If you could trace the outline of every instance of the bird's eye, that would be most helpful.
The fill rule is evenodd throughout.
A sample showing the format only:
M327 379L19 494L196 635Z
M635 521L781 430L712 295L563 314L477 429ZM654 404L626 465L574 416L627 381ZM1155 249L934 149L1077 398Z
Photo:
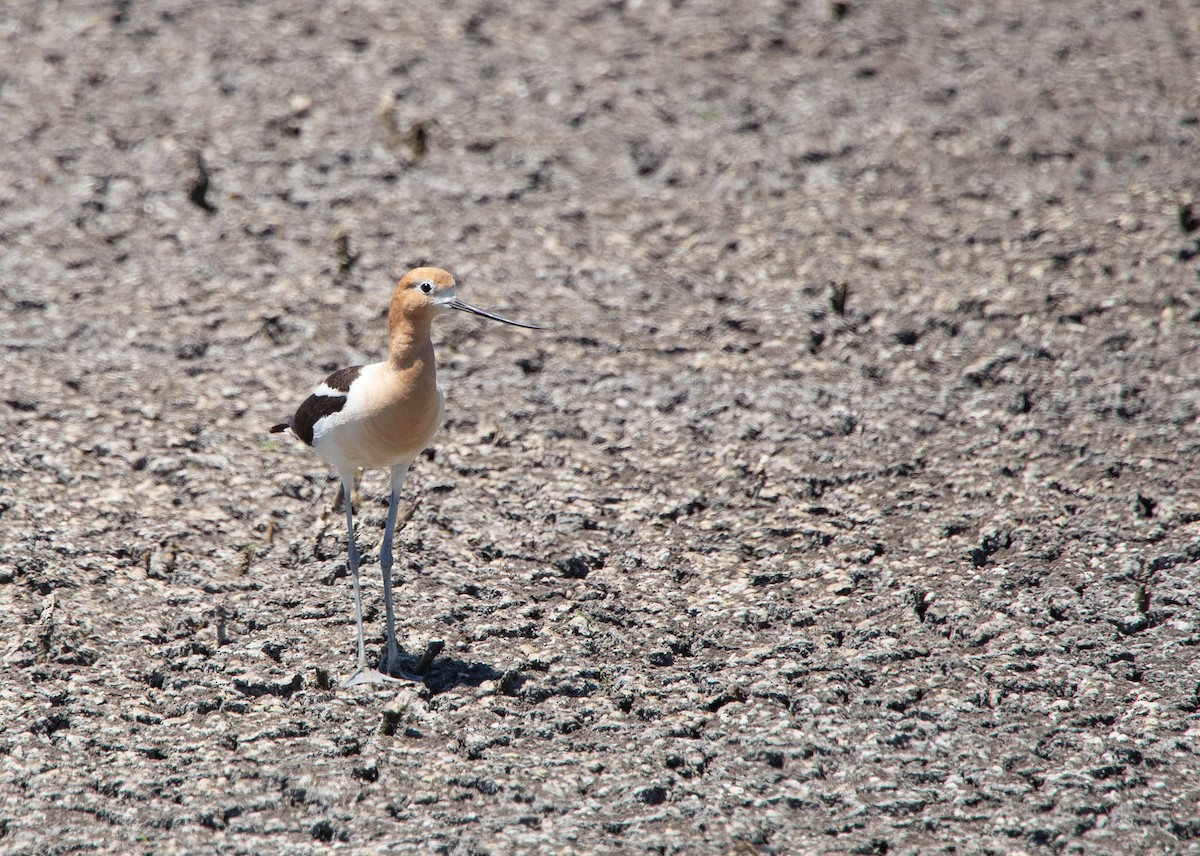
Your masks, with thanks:
M434 290L434 286L432 282L428 281L422 281L418 286L420 291L425 294L431 294Z

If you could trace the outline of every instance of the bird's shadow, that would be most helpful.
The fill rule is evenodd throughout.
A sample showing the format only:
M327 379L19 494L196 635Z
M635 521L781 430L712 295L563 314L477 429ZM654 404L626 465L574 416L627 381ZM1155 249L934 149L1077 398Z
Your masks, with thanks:
M461 687L478 687L486 681L498 681L506 674L487 663L467 661L456 657L435 656L423 670L419 670L423 655L410 653L401 649L401 664L405 671L419 678L431 694L435 695Z

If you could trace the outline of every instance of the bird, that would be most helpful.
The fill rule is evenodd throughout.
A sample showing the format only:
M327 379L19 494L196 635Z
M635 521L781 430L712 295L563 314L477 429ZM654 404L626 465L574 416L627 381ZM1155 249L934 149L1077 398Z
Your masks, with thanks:
M382 362L337 369L316 387L287 421L270 427L270 433L291 432L335 470L342 484L348 536L348 562L353 582L354 611L357 628L357 668L341 687L417 678L403 672L396 635L392 584L393 542L400 494L412 463L429 444L441 424L444 411L444 396L437 379L431 327L434 316L448 310L457 310L518 327L536 330L545 328L505 318L470 305L457 296L455 277L441 268L418 267L403 275L393 291L388 310L388 355ZM355 544L352 498L353 481L358 469L383 468L390 469L391 493L379 558L382 571L386 628L386 649L378 670L367 666L359 569L360 556Z

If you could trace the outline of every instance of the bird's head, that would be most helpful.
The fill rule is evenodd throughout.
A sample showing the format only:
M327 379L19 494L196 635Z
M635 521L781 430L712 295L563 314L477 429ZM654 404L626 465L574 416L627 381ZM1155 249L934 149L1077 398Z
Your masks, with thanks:
M410 271L401 278L393 295L389 311L389 327L393 327L403 319L407 319L411 322L423 317L428 318L435 312L445 309L453 309L467 312L499 322L529 329L543 329L537 326L514 321L485 311L466 303L457 297L455 278L443 269L430 267L419 267Z

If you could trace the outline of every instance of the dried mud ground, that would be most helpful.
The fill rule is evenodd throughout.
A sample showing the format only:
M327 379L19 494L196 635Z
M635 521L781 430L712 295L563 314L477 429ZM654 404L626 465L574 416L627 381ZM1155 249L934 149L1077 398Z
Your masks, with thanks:
M540 852L719 853L1176 853L1200 851L1200 498L1195 464L1200 437L1200 12L1189 2L607 2L273 3L11 2L0 13L0 344L5 382L0 402L0 851L12 853ZM337 690L354 661L352 606L335 480L302 444L265 434L332 368L377 359L392 281L419 261L451 268L472 303L550 328L530 333L459 315L435 324L447 423L408 483L414 514L400 535L399 633L413 664L432 639L446 644L419 684ZM376 471L358 491L371 649L382 644L378 552L387 483Z

